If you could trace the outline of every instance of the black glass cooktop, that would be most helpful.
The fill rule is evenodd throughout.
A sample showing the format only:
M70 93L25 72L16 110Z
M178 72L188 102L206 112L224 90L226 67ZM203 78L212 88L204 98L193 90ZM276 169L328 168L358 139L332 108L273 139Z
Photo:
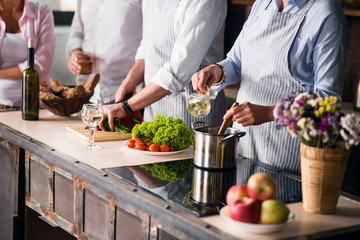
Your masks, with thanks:
M202 169L195 166L186 175L183 179L173 182L165 181L153 176L151 172L140 166L123 167L103 169L108 173L114 176L122 179L155 195L162 198L168 202L176 205L189 212L201 217L206 215L217 214L219 210L225 203L225 199L226 193L229 187L235 184L246 184L247 179L253 174L257 172L264 172L272 176L276 181L278 185L277 195L276 197L286 203L296 202L301 201L301 184L298 177L285 174L278 170L250 160L239 158L237 167L233 169L228 169L223 171L219 170Z

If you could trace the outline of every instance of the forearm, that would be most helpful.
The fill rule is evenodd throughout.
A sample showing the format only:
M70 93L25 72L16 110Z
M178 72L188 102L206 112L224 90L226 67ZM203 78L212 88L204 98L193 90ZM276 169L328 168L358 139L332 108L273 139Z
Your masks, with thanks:
M154 83L151 83L143 89L138 93L129 99L128 102L129 105L133 111L139 110L145 107L150 105L155 102L170 94L170 91L167 90Z
M22 73L19 67L17 66L13 66L15 67L3 68L5 69L0 69L0 78L3 79L21 79L22 77Z
M137 86L138 85L144 82L144 76L145 64L144 59L137 59L134 64L133 66L128 73L125 81L130 81Z

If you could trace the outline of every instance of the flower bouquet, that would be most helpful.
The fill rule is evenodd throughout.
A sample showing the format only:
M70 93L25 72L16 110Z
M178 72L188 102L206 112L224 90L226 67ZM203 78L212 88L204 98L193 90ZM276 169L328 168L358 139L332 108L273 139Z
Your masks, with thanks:
M276 126L278 128L286 127L289 133L294 137L298 136L300 141L302 190L303 196L303 206L306 211L316 213L331 213L335 211L340 191L351 146L360 144L360 122L356 118L355 114L349 114L345 115L340 112L341 107L336 96L322 98L317 96L315 92L311 92L292 93L285 96L280 101L275 107L273 112Z

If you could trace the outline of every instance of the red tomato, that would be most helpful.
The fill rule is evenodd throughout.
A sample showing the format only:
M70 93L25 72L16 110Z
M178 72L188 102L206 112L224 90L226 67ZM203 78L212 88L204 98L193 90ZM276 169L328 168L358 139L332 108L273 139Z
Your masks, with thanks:
M160 147L160 152L169 152L170 150L170 149L169 145L165 144L162 144Z
M160 146L156 144L151 144L149 148L150 151L155 152L160 152Z
M138 140L138 136L137 135L133 137L132 138L132 139L137 140Z
M127 146L130 148L134 148L135 146L135 140L133 139L131 139L127 141Z
M135 144L135 149L140 150L145 150L144 143L145 142L140 141L136 141Z
M176 151L176 150L175 146L170 146L170 151Z
M146 150L149 150L151 145L153 144L149 141L150 142L145 142L145 146Z

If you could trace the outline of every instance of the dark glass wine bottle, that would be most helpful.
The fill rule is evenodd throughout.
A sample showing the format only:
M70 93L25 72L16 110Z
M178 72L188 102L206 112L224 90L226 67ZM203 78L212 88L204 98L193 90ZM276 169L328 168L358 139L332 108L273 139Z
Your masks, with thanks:
M29 38L28 41L28 67L23 71L22 76L22 118L25 120L38 120L39 116L39 75L37 71L34 66L34 48L33 39Z

